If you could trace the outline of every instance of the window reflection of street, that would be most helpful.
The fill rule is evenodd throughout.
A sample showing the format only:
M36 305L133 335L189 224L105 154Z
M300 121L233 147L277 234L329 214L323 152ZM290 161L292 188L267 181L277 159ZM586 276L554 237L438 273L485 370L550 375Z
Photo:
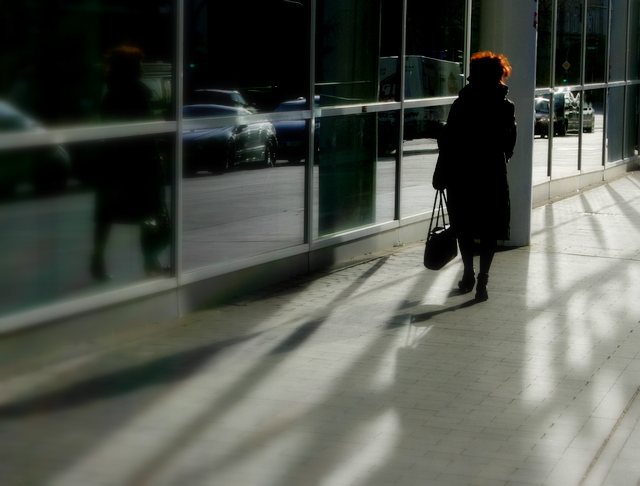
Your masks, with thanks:
M432 177L438 154L437 140L431 138L404 141L403 148L402 189L402 199L401 204L403 217L431 211L435 192L432 186Z
M563 136L554 136L553 141L552 180L578 174L578 153L579 133L570 132ZM594 130L590 133L582 133L582 153L583 169L594 170L601 166L602 154L603 120L602 114L596 113ZM533 185L549 180L547 174L548 138L536 137L534 141L533 156Z
M304 213L304 182L305 166L301 164L279 164L273 169L238 170L214 176L204 175L199 177L183 179L183 263L185 271L193 270L204 265L219 263L242 257L257 255L303 243Z

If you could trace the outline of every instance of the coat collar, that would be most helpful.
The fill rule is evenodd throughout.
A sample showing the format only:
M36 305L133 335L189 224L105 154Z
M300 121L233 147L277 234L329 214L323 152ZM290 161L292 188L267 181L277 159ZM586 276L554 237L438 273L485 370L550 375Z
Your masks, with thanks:
M462 98L480 98L478 97L493 99L505 99L507 96L509 91L507 86L499 83L494 83L488 84L475 82L471 82L464 87L463 87L459 94Z

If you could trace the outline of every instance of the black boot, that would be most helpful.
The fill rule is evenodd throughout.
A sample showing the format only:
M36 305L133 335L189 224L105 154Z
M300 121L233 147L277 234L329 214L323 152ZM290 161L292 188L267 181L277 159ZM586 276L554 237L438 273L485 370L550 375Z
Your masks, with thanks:
M488 286L487 288L488 280L488 273L482 273L478 275L478 280L476 289L475 300L482 302L488 300Z
M475 269L472 268L471 271L464 271L462 279L458 283L458 288L461 294L465 294L470 292L473 290L475 283Z

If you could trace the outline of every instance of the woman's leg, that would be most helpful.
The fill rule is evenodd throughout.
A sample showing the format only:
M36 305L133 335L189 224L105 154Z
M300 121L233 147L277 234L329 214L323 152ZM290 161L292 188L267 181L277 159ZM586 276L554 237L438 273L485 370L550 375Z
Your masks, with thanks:
M497 245L497 239L490 239L484 238L480 240L480 274L489 274L490 269L496 249Z
M478 275L478 284L476 290L476 299L479 300L484 301L488 299L488 292L487 287L490 268L495 254L497 243L497 239L484 238L480 240L480 272Z
M458 286L459 290L463 293L467 293L471 291L475 284L475 274L473 262L474 252L474 242L473 238L468 237L458 238L458 243L464 268L462 280L459 281Z

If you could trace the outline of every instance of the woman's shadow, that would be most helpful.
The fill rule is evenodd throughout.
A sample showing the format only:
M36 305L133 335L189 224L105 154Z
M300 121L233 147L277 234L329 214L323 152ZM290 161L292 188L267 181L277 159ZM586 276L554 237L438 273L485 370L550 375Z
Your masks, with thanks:
M455 305L447 307L434 309L429 311L415 314L411 312L399 314L393 317L387 324L387 329L397 328L409 324L420 326L420 324L428 321L435 317L448 312L454 312L461 309L471 307L480 302L473 297L471 300ZM402 307L406 309L414 307L422 307L419 302L408 302ZM452 295L460 295L459 291L452 291Z

